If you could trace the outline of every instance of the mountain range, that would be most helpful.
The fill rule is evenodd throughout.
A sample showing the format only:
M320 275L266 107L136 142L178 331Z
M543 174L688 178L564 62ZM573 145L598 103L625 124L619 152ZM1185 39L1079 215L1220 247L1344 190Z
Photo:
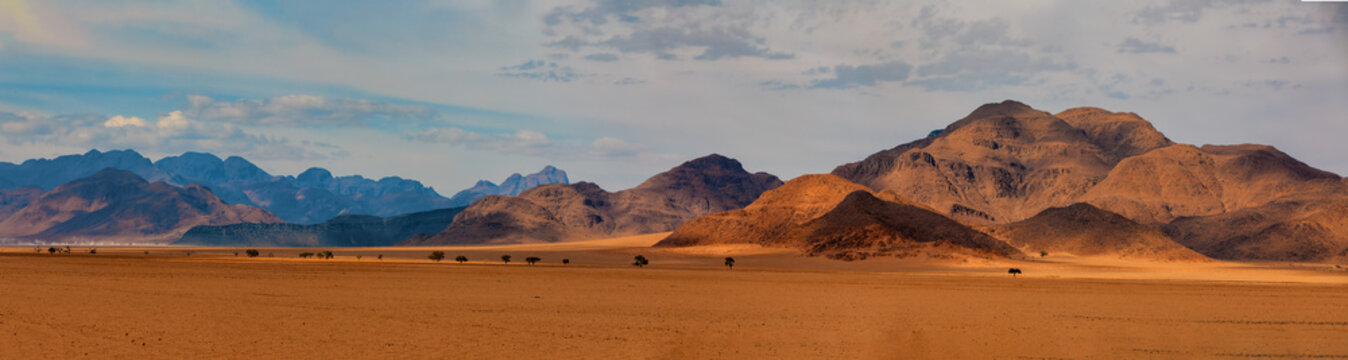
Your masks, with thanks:
M52 159L36 159L17 164L0 162L0 189L15 189L29 186L49 190L76 179L92 175L106 168L111 168L129 171L148 181L164 181L178 186L197 185L207 187L226 203L256 206L270 211L286 222L300 224L319 223L340 215L371 215L385 217L430 210L465 206L478 198L488 195L513 195L524 189L543 184L568 182L565 172L550 166L538 173L525 176L514 174L500 187L485 181L448 199L418 181L394 177L387 177L376 180L357 175L334 177L328 170L315 167L294 176L276 176L268 173L247 160L236 156L221 159L213 154L190 152L153 162L133 150L100 151L92 150L84 154L62 156Z
M108 168L87 177L76 179L45 192L35 186L0 191L0 238L17 239L35 242L71 242L162 243L174 240L194 226L242 223L278 223L283 221L265 210L250 206L227 204L205 187L194 185L179 187L160 181L151 183L129 171Z
M590 182L571 183L565 172L550 166L535 174L510 176L499 185L484 180L448 199L416 181L394 177L372 180L357 176L337 177L318 167L293 176L273 176L242 158L189 153L152 162L129 149L0 164L0 237L23 239L146 239L192 245L379 246L391 244L421 246L551 242L673 231L658 246L747 244L798 249L803 254L849 259L883 256L937 258L1014 258L1046 253L1156 261L1341 261L1348 258L1348 180L1308 165L1266 145L1192 145L1173 142L1139 115L1083 106L1053 114L1011 100L985 105L927 136L834 168L831 174L806 175L785 183L771 174L747 172L739 161L715 154L685 162L630 189L611 193Z
M698 216L740 208L750 203L764 191L780 186L782 182L772 174L747 172L738 161L715 154L689 161L650 178L634 188L611 193L592 183L584 182L569 185L551 184L529 189L516 196L487 196L469 206L443 231L432 236L416 237L399 244L412 246L542 242L550 242L670 231L683 222Z

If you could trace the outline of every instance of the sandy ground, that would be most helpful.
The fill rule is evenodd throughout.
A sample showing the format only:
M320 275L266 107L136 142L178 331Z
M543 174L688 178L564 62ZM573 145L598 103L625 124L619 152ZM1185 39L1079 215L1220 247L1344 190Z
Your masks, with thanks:
M847 263L752 247L702 248L672 250L643 248L659 235L572 243L473 248L335 249L334 260L299 260L293 254L314 249L262 249L262 258L233 257L234 249L100 249L96 256L79 247L69 255L36 254L31 248L3 248L0 258L0 358L618 358L934 358L1013 359L1204 358L1265 359L1348 358L1348 273L1332 267L1289 264L1145 264L1056 256L1024 262L939 264L908 260L876 259ZM472 258L468 264L430 262L424 255L436 249ZM627 266L636 252L653 260L646 269ZM733 271L719 265L727 253L738 259ZM1004 274L1008 264L1026 270L1018 279ZM521 264L527 255L544 258L540 265ZM516 261L503 266L497 257L509 252Z

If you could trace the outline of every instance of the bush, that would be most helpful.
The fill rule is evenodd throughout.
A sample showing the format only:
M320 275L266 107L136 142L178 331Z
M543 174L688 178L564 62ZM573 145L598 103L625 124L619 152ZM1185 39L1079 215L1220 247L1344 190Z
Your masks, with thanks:
M248 257L258 257L260 254L259 250L253 249L247 249L245 252Z
M1039 253L1041 257L1045 257L1048 256L1048 252L1044 251L1040 251L1040 253Z
M565 258L563 259L562 260L562 264L569 264L570 262L570 260L566 258Z
M321 251L318 255L319 258L327 259L331 259L335 256L334 255L331 251L323 250L325 251Z
M97 254L97 250L95 249L90 249L89 253L92 254Z
M315 254L311 252L303 252L298 254L299 257L302 258L306 259L314 256Z
M455 260L456 261L460 263L463 263L469 260L468 259L466 256L460 255L456 257Z
M642 255L637 255L634 257L634 261L633 265L639 267L643 267L649 264L649 262L647 258Z
M533 265L541 260L540 258L530 256L532 257L528 257L524 260L530 265Z
M511 255L503 255L499 258L505 263L508 264L512 258Z
M377 257L378 260L382 260L384 256L382 255L384 254L378 254Z
M445 253L442 251L434 251L427 257L430 259L436 262L438 262L445 258Z
M58 250L54 247L49 247L48 250L49 254L53 254Z
M728 267L733 269L733 267L735 263L735 259L732 257L726 257L724 260L724 266Z

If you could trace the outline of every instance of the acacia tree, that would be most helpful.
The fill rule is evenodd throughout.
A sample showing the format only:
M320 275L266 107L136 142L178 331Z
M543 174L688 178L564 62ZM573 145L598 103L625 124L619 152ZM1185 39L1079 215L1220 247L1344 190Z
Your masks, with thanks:
M639 267L643 267L649 264L649 262L647 258L642 255L637 255L634 257L634 261L633 265Z
M48 250L49 254L53 254L58 250L54 247L49 247Z
M508 264L509 263L511 259L511 255L510 255L506 254L508 255L502 255L500 258L503 262L504 263Z
M248 257L258 257L260 254L259 250L253 249L247 249L245 252Z
M537 257L530 256L525 259L526 261L529 265L533 265L538 262L542 260L541 259Z
M735 263L735 259L732 257L726 257L725 259L724 266L728 267L733 269L733 267Z
M306 259L315 255L314 253L310 252L303 252L298 254L298 257Z
M468 259L466 256L460 255L456 257L455 260L456 261L462 264L463 263L469 260Z
M434 251L427 257L430 259L436 262L438 262L444 259L445 255L443 251Z
M1015 268L1010 268L1008 271L1009 274L1013 275L1013 277L1014 279L1017 275L1022 273L1021 269Z

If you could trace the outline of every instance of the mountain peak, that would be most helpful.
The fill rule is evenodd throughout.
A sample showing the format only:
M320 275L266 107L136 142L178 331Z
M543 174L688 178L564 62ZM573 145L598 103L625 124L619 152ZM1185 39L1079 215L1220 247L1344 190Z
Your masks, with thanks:
M1013 100L1005 100L999 103L989 103L981 105L970 114L969 117L983 117L1001 115L1006 116L1013 115L1028 111L1037 111L1024 103Z

